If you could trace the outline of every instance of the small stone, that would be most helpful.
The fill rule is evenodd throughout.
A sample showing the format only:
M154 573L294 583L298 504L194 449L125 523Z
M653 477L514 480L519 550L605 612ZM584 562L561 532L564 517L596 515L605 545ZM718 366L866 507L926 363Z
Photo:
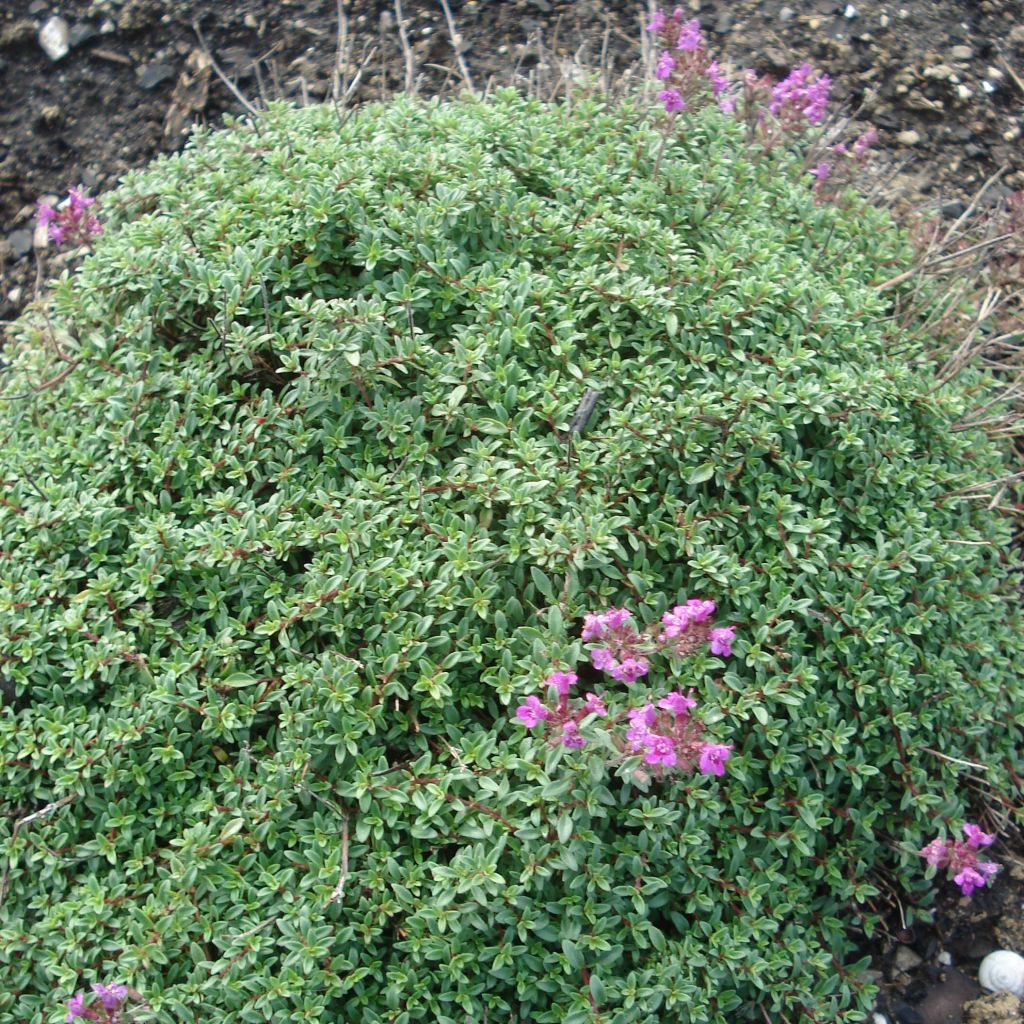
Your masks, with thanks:
M918 145L922 140L918 132L912 129L908 129L900 132L896 137L896 141L901 145L909 147Z
M28 8L28 13L33 16L37 16L46 12L48 6L46 0L32 0Z
M1015 27L1009 31L1008 39L1011 44L1018 45L1024 45L1024 24L1015 26Z
M243 19L244 26L251 29L257 29L259 24L255 16L251 13L246 13Z
M858 13L856 7L851 4L847 4L844 10L844 17L849 20L856 18Z
M954 59L960 61L968 61L973 58L974 52L972 47L965 45L957 45L950 50L951 54Z
M17 307L22 297L23 291L21 287L15 287L10 290L8 294L8 300L13 306Z
M30 19L22 19L0 27L0 47L4 48L18 46L30 40L35 34L35 25Z
M890 1024L888 1018L882 1013L876 1011L872 1015L872 1024Z
M953 960L952 956L948 951L942 950L936 955L936 962L942 966L952 966ZM947 217L951 216L955 218L961 215L967 207L962 201L958 200L954 202L959 208L959 212L951 214L947 213L946 207L952 205L951 203L944 204L940 209L943 216Z
M786 6L781 8L778 16L780 21L785 22L789 22L796 16L796 12L790 7Z
M981 87L983 91L987 94L991 94L995 91L997 87L993 82L986 79L982 81Z
M6 242L9 250L15 259L19 259L27 255L32 250L34 230L31 228L25 228L14 231L7 235Z
M881 28L884 29L888 28L890 21L889 15L885 13L882 13L879 18L879 23Z
M963 84L958 84L956 87L956 91L958 99L965 102L972 98L974 94L972 90L967 86Z
M922 962L922 958L908 946L901 945L897 948L894 960L894 965L899 971L908 972L919 966Z
M52 17L46 21L39 33L39 41L40 45L49 58L55 62L61 60L69 51L70 30L67 22L62 17Z
M100 24L100 35L108 35L114 33L116 30L116 26L112 19L107 18Z
M719 35L727 34L731 29L733 22L733 14L728 10L721 10L716 19L713 31Z
M88 22L77 22L71 27L69 37L69 45L73 49L99 36L99 29L94 25Z
M987 78L995 82L1003 80L1005 76L1003 71L999 68L992 66L988 66L985 73Z
M144 66L139 73L139 87L146 91L152 91L165 82L174 77L174 70L168 65L160 63L155 63Z
M955 72L949 65L943 64L936 65L924 68L923 73L924 77L939 80L947 80L955 76Z
M39 114L39 119L42 124L48 127L52 127L58 124L62 119L62 111L60 107L56 105L50 104L42 107Z

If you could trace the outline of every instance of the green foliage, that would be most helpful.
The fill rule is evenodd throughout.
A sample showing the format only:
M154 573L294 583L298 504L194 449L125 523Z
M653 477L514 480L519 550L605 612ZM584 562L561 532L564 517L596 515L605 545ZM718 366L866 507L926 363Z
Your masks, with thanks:
M1004 456L979 433L950 429L987 387L978 374L938 387L917 345L890 321L892 296L872 286L906 266L905 246L883 215L849 198L844 209L815 204L804 175L782 155L752 156L737 125L711 111L668 145L636 109L581 103L570 112L503 94L491 103L377 106L339 126L332 109L274 110L255 128L237 124L130 178L104 202L108 229L80 272L59 282L47 320L25 318L5 393L29 395L0 408L0 654L8 701L0 710L0 857L8 872L0 919L0 1024L57 1021L68 994L93 980L123 980L146 994L158 1020L409 1022L731 1022L750 1018L855 1020L869 998L854 944L876 870L922 895L919 848L941 819L962 819L967 788L952 757L985 765L986 784L1010 794L1023 710L1014 675L1022 649L1006 522L962 489L1004 473ZM684 668L720 741L736 745L724 779L691 778L640 792L584 752L549 751L509 720L511 710L554 665L573 666L582 611L625 603L645 620L692 596L712 597L740 632L729 663L703 655ZM601 407L568 453L564 433L587 387L602 391Z

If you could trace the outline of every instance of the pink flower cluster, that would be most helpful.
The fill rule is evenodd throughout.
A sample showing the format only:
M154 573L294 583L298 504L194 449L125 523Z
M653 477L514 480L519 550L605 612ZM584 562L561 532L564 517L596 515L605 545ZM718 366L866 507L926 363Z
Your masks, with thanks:
M697 702L689 695L673 690L655 704L649 703L628 711L629 727L626 733L626 740L631 753L644 752L644 763L653 766L675 767L683 772L691 772L696 768L704 775L724 776L725 764L731 753L731 746L701 741L704 725L690 715L690 711L697 706Z
M783 126L789 123L798 124L804 119L812 125L818 125L824 120L831 86L831 79L805 63L795 69L772 89L769 111Z
M945 869L965 896L970 896L976 889L984 886L1000 870L996 863L978 860L977 850L993 844L996 835L984 833L979 826L969 823L962 826L967 841L935 839L918 852L929 864L941 870Z
M689 655L708 641L713 653L729 656L736 627L711 628L710 620L716 608L713 601L692 599L663 614L661 624L637 630L631 613L625 608L611 608L604 612L585 614L581 639L602 645L591 651L594 667L609 674L613 679L631 685L650 671L650 655L660 652ZM698 704L691 693L672 692L625 713L630 723L623 739L612 739L623 757L643 752L645 763L660 772L669 767L681 772L699 771L706 775L722 775L732 747L702 740L705 725L690 714ZM526 728L533 729L544 723L551 742L573 750L583 748L587 741L580 731L581 724L592 716L603 719L610 718L604 699L591 691L577 701L570 701L570 691L578 681L577 673L557 671L547 676L548 703L531 694L516 710L516 718ZM608 721L614 726L622 715Z
M675 114L686 110L696 97L707 94L709 85L712 94L724 111L732 111L735 105L729 91L728 78L721 73L718 63L711 60L705 49L699 21L694 19L685 21L682 9L678 7L670 18L660 11L656 12L647 28L664 48L657 63L655 75L666 86L656 95L668 114Z
M139 999L139 995L123 984L106 985L102 984L92 984L93 998L91 1007L86 1004L87 997L85 993L76 993L69 1002L66 1023L71 1024L77 1019L101 1022L101 1024L121 1024L125 1002L130 998Z
M670 17L659 9L646 27L661 48L654 75L663 84L656 96L668 114L678 114L714 99L723 113L737 112L752 133L756 132L768 147L785 138L822 124L826 117L832 84L830 77L806 63L795 68L779 83L748 69L732 80L706 51L699 21L686 19L682 8L676 8ZM851 155L858 163L877 136L872 128L849 146L842 144L834 148L837 156ZM820 187L833 168L826 160L809 169Z
M75 245L87 244L102 232L102 226L95 215L87 212L96 202L95 198L89 196L81 189L72 187L69 191L68 198L56 208L41 201L38 205L38 224L46 227L50 241L57 245L62 245L69 242Z

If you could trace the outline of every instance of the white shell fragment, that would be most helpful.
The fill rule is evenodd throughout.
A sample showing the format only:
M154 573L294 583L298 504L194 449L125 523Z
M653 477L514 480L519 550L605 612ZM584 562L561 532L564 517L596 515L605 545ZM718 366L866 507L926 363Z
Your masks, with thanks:
M1024 999L1024 958L1016 953L1008 950L997 950L984 958L979 968L979 981L983 988L992 992L1007 992Z
M39 41L43 50L52 61L60 61L69 51L69 42L70 32L68 24L62 17L51 17L43 26L39 33Z

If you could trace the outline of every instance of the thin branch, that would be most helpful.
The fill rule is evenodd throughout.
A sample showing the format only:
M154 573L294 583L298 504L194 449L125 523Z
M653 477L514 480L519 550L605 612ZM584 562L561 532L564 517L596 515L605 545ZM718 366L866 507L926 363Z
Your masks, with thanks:
M198 19L192 21L193 28L204 54L210 60L210 65L221 80L249 113L255 117L261 112L245 97L234 83L227 76L216 61L206 42L201 30Z
M413 53L408 38L405 27L405 21L401 3L401 0L394 0L398 33L405 61L405 77L404 92L410 95L414 94L415 74L415 69Z
M15 823L11 836L12 843L22 827L30 824L35 821L46 817L76 799L76 794L71 794L47 805L35 812L20 819ZM6 895L10 866L10 857L5 864L2 876L0 876L0 906L2 906Z
M339 878L330 898L331 903L341 902L344 894L344 890L349 874L349 815L345 813L343 819L341 841L341 868Z
M457 59L459 70L466 88L471 92L476 92L467 64L463 56L463 42L461 34L457 31L451 11L447 0L440 0L448 26L451 43Z

